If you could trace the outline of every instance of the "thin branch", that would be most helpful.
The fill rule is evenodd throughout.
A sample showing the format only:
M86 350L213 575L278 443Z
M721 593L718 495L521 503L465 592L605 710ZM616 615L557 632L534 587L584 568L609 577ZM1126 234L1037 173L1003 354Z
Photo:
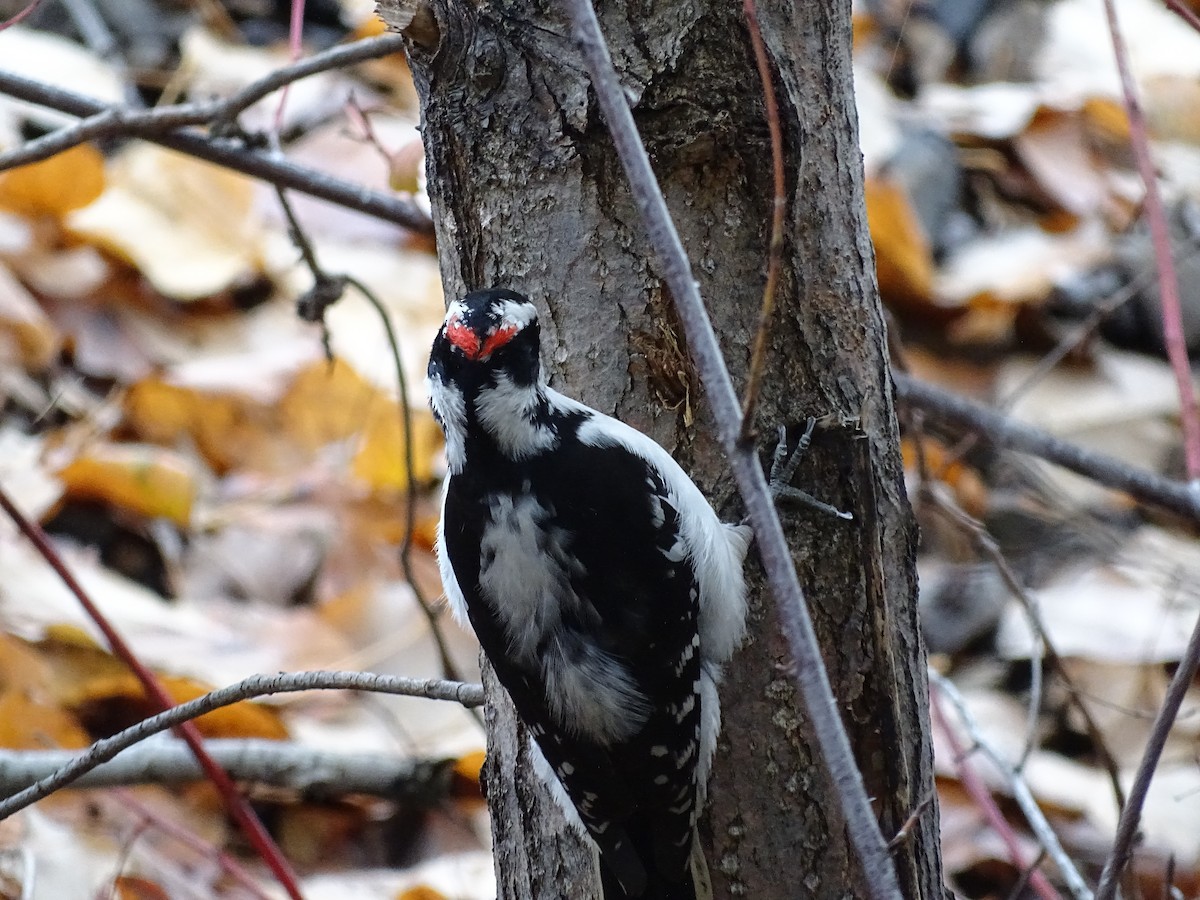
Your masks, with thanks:
M111 651L127 665L150 701L164 711L173 707L174 702L157 676L143 664L122 636L108 620L74 576L41 527L27 518L13 503L4 490L0 487L0 507L56 573L103 635ZM282 852L228 775L205 751L203 737L192 723L184 721L178 729L179 736L184 740L222 798L227 810L247 839L287 893L296 900L302 900L297 877Z
M630 183L633 198L659 260L687 338L688 345L714 414L715 423L757 538L758 551L777 606L781 629L793 662L792 671L846 823L851 845L862 866L864 883L874 900L891 900L900 896L895 870L871 808L842 723L790 553L759 459L752 444L741 440L741 408L689 262L672 221L614 68L590 0L563 0L613 140Z
M1115 458L1072 444L1039 429L1016 422L1000 413L941 388L897 372L894 376L898 398L922 410L932 418L980 433L990 443L998 447L1015 450L1042 458L1115 490L1124 491L1140 502L1159 507L1200 523L1200 492L1188 485L1136 469Z
M1158 188L1156 171L1150 152L1147 127L1130 70L1126 48L1118 23L1114 0L1104 0L1106 15L1115 55L1130 128L1130 139L1138 169L1145 187L1145 212L1149 227L1159 276L1159 288L1164 340L1180 398L1180 412L1188 476L1191 481L1200 480L1200 423L1182 319L1182 311L1177 273L1174 265L1171 240L1164 207Z
M205 742L209 752L235 780L287 789L316 800L360 793L429 808L445 799L448 791L447 759L408 759L394 754L329 752L279 741L219 739ZM146 784L177 785L203 780L205 775L183 742L164 736L134 746L73 782L74 788L98 788ZM10 795L48 777L76 759L76 752L67 750L0 750L0 795Z
M1161 708L1152 727L1148 741L1129 793L1129 801L1119 818L1114 844L1104 866L1095 900L1112 900L1116 893L1118 878L1128 862L1150 784L1164 747L1179 710L1200 666L1200 618L1198 618L1183 655L1169 685Z
M404 446L404 459L406 470L406 498L405 527L399 555L402 571L417 603L428 623L438 652L444 676L452 680L458 680L460 676L449 650L449 646L442 631L442 624L438 613L422 592L412 566L412 552L417 496L415 478L412 415L397 337L389 315L379 298L357 278L347 275L347 283L358 291L373 307L380 317L391 351L397 377L401 412L402 439Z
M964 699L951 682L931 670L929 674L931 686L934 690L932 710L958 761L965 761L965 756L957 735L947 722L941 707L941 700L949 701L954 707L975 748L984 754L1001 774L1041 846L1054 862L1069 891L1076 900L1092 900L1092 893L1061 845L1024 780L1020 775L985 738ZM1057 893L1039 871L1030 875L1030 884L1044 897L1058 897ZM985 813L1003 836L1008 825L992 802L990 812L985 805ZM975 792L967 779L982 786L978 773L968 768L959 768L965 784L974 796ZM1014 863L1023 869L1026 864L1009 831L1008 843ZM1005 823L1003 827L998 827L995 816ZM982 791L990 799L990 793L984 785Z
M482 685L431 679L418 679L358 672L309 671L254 676L166 710L112 736L96 742L51 775L0 802L0 821L41 800L113 758L122 751L154 735L181 725L212 711L247 699L283 693L293 693L314 690L352 690L453 701L468 707L480 706L484 702Z
M271 896L265 892L258 882L234 856L223 848L203 839L187 828L167 818L157 810L152 809L141 802L134 792L125 790L116 790L110 806L118 807L120 812L130 816L214 862L230 879L238 884L249 896L258 900L271 900Z
M1195 30L1200 32L1200 16L1183 2L1183 0L1165 0L1167 7L1173 12L1181 18Z
M438 652L444 677L453 680L460 679L457 667L453 661L436 611L424 596L416 580L411 560L412 538L415 527L415 511L417 500L413 438L412 413L398 339L386 308L376 294L357 278L347 275L329 275L320 264L311 242L301 226L284 191L277 188L277 195L289 225L289 233L314 279L314 285L297 303L298 314L307 321L324 323L326 309L341 298L347 285L354 287L374 309L380 318L389 346L397 380L401 430L406 478L406 512L405 529L399 556L403 574L423 615L427 621Z
M758 22L755 0L742 0L757 68L763 88L766 118L770 135L773 172L773 207L766 279L757 331L752 352L742 408L741 437L743 441L750 440L754 427L754 419L766 362L766 345L774 315L776 289L782 261L786 207L786 187L784 167L782 131L769 60Z
M175 104L149 109L99 106L98 111L74 123L0 154L0 171L43 160L81 143L105 137L140 137L146 139L185 127L229 123L248 108L276 91L306 77L399 52L405 41L400 35L386 34L329 49L304 60L278 69L222 99Z
M153 143L250 175L281 187L295 190L405 227L423 234L431 234L433 230L429 216L409 199L390 195L339 179L313 169L244 148L241 143L230 139L210 137L186 131L164 133L149 133L139 136ZM83 118L104 114L125 119L142 114L136 111L111 109L103 103L85 96L53 87L7 72L0 71L0 92L25 101ZM195 113L176 111L170 114L186 118ZM316 56L297 66L313 63Z
M1016 769L1021 770L1033 749L1032 728L1036 721L1035 715L1040 710L1041 682L1041 668L1043 659L1067 690L1073 704L1081 716L1089 736L1109 778L1118 810L1125 809L1127 799L1120 781L1119 767L1096 720L1066 666L1041 617L1037 603L1013 570L992 535L976 520L945 496L928 488L925 481L922 486L923 495L934 503L935 508L968 534L978 553L988 558L1011 594L1017 598L1026 617L1036 645L1031 664L1031 692L1035 699L1031 701L1029 728L1023 753Z

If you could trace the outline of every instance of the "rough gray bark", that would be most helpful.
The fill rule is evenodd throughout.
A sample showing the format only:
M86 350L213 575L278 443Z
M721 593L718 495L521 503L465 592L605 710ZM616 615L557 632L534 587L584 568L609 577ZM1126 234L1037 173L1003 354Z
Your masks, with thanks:
M923 653L916 626L913 528L901 478L893 401L865 218L850 74L849 2L768 2L759 4L762 29L775 63L789 162L789 233L760 420L765 425L827 415L801 473L807 490L855 514L853 523L802 510L788 516L800 575L852 742L886 837L891 837L932 790ZM729 519L739 516L730 479L627 188L559 9L547 3L428 1L429 17L409 52L422 104L430 192L447 295L497 284L523 291L542 307L547 363L560 388L645 430L671 450ZM744 376L760 301L772 196L770 154L759 83L738 4L708 0L645 0L603 5L599 14L638 122L737 381ZM717 897L843 897L861 893L841 825L794 696L769 598L755 597L750 640L730 669L724 692L725 728L714 776L705 838ZM492 761L487 770L503 898L589 897L592 862L521 768L512 774L519 744L505 703L490 712ZM896 854L901 884L909 897L941 897L936 807L930 805Z

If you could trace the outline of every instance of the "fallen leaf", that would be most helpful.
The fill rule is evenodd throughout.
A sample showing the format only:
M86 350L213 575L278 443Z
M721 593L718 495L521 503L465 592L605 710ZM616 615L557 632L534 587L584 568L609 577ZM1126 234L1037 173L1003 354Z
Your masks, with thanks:
M113 880L110 896L113 900L170 900L168 893L156 883L148 879L134 876L120 875Z
M424 885L418 885L401 891L395 895L395 900L447 900L446 895L431 887Z
M920 306L927 305L932 297L934 266L929 242L905 191L882 176L867 178L865 189L868 225L875 248L878 279L881 293L888 301Z
M62 345L62 338L35 300L17 279L4 267L0 265L0 360L9 359L31 372L43 372L57 357Z
M0 209L30 217L44 215L60 218L95 201L103 192L105 184L104 158L92 144L80 144L44 160L0 173Z
M68 712L49 686L52 681L51 664L38 651L19 639L0 632L0 746L10 749L43 749L48 747L81 748L90 744L90 738L76 717Z
M91 445L56 473L64 483L69 498L103 501L143 516L166 518L186 528L190 521L197 488L192 468L184 457L166 448L150 445L97 443Z
M380 398L370 406L360 442L352 464L352 472L373 489L386 491L404 489L410 480L406 464L400 406L395 400ZM442 433L427 408L422 407L412 411L412 477L420 484L427 484L433 479L433 463L437 450L442 444Z
M68 215L67 225L77 236L95 243L134 265L162 294L182 301L212 296L261 271L262 235L259 220L253 213L255 186L252 180L236 172L140 141L128 146L110 162L106 189L93 203Z

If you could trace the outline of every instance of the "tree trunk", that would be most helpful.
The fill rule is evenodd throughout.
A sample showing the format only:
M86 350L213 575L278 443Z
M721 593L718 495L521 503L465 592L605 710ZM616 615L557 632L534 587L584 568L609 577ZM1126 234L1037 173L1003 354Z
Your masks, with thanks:
M851 77L849 0L765 0L758 11L774 66L788 161L788 233L760 417L765 437L780 423L825 416L798 479L806 490L854 514L851 522L803 509L786 515L799 573L850 737L886 839L933 793L924 656L915 619L914 529L902 482L893 396L865 216ZM446 294L499 285L527 293L542 309L546 362L556 387L645 431L669 448L728 519L740 517L731 479L623 175L559 8L542 2L424 0L437 28L410 26L410 58L421 99L429 186ZM760 84L739 5L725 0L646 0L601 4L601 23L735 379L743 382L760 305L772 204L771 159ZM792 688L770 597L755 591L749 640L730 667L723 691L724 721L704 836L717 898L847 897L863 893L830 787L815 759L813 740ZM501 898L596 897L590 850L568 833L526 768L516 766L520 745L510 706L494 689L487 785L494 821ZM928 804L894 855L906 897L942 896L936 804ZM385 1L384 18L403 27L409 18Z

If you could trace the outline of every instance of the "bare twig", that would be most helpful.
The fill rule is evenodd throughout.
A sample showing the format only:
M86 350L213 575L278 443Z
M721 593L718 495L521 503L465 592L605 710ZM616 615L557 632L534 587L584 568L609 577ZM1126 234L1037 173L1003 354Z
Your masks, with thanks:
M983 808L991 823L1004 838L1015 864L1022 868L1027 864L1006 821L991 799L990 792L974 770L964 765L966 756L956 733L947 720L941 706L943 698L954 706L976 749L983 753L999 771L1042 847L1055 864L1070 893L1078 900L1092 900L1092 893L1061 845L1024 780L1019 774L984 737L964 699L951 682L931 670L929 674L932 691L932 711L955 756L964 785L979 802L986 797ZM1040 872L1033 872L1030 877L1030 885L1043 897L1058 897L1057 893Z
M1177 273L1174 265L1170 233L1162 200L1158 188L1156 171L1150 152L1147 128L1129 66L1127 53L1117 18L1114 0L1105 0L1104 4L1129 122L1131 143L1139 172L1145 187L1145 214L1148 222L1158 270L1164 340L1180 397L1180 411L1188 476L1193 481L1200 479L1200 423L1183 325Z
M315 799L361 794L430 807L445 799L448 787L446 759L407 759L394 754L329 752L278 741L221 739L206 741L207 750L236 780L284 788ZM144 784L175 785L199 781L206 777L186 746L175 738L155 738L132 747L73 782L74 788L96 788ZM73 750L0 750L0 795L11 795L53 774L77 758Z
M1183 0L1165 0L1167 7L1191 26L1195 30L1200 32L1200 16L1183 2Z
M688 345L714 414L715 423L757 538L758 551L777 606L782 632L794 665L792 671L843 814L852 847L862 866L864 882L874 900L889 900L900 896L895 871L871 808L845 732L780 522L760 463L752 445L741 440L741 408L685 252L664 201L614 68L590 0L563 0L605 118L632 189L632 196L659 260L687 338Z
M113 806L119 807L120 812L130 815L146 825L162 833L199 854L214 861L227 876L241 887L249 896L258 900L271 900L271 896L265 892L258 882L234 856L219 846L203 839L187 828L170 820L156 810L149 808L141 802L133 791L116 789Z
M0 171L42 160L84 142L104 137L121 136L149 139L184 127L228 123L257 102L296 81L320 73L399 52L405 41L400 35L386 34L329 49L306 59L278 69L224 98L148 108L108 107L84 97L97 106L97 111L87 114L66 109L62 111L87 117L77 122L0 154ZM0 78L0 91L4 82Z
M782 131L769 60L758 22L754 0L742 0L755 59L763 89L765 112L770 135L773 171L773 205L767 271L757 332L753 346L742 409L741 437L744 442L752 439L755 413L765 367L767 340L774 315L775 297L782 258L786 209L786 188L784 167Z
M475 707L483 704L482 685L431 679L418 679L358 672L310 671L253 676L160 713L114 735L96 742L51 775L0 802L0 821L72 783L126 749L154 735L188 722L211 711L248 699L282 693L291 693L315 690L353 690L454 701L468 707Z
M406 497L405 528L399 555L402 571L417 603L427 621L439 655L444 677L457 681L460 676L452 658L436 611L422 593L412 568L411 555L417 497L414 459L412 413L398 340L388 311L376 294L357 278L347 275L330 275L320 265L311 242L301 227L284 190L277 188L277 195L288 222L290 235L314 278L314 286L297 304L299 315L307 321L324 323L324 315L327 308L340 299L347 285L356 289L378 314L389 345L397 381L406 482Z
M18 24L34 12L40 5L43 0L30 0L25 7L8 19L0 22L0 32Z
M1161 708L1152 727L1148 741L1129 793L1129 801L1119 818L1114 844L1103 868L1095 900L1112 900L1116 893L1118 879L1128 861L1150 784L1164 747L1181 705L1200 665L1200 618L1198 618L1183 655L1169 685Z
M1120 781L1119 767L1098 724L1093 716L1046 628L1035 600L1013 570L992 535L976 520L940 492L929 489L923 472L922 495L934 503L935 508L968 534L978 553L988 558L1011 594L1017 598L1027 619L1036 644L1031 660L1031 695L1030 716L1024 751L1016 768L1022 769L1033 748L1032 736L1037 714L1040 710L1041 674L1043 659L1064 686L1081 717L1098 756L1108 775L1118 810L1124 810L1126 803L1126 796Z
M173 707L174 702L157 676L144 665L82 587L41 528L25 516L12 502L4 490L0 487L0 507L35 548L68 588L103 635L112 652L128 666L150 701L164 711ZM202 735L189 721L183 720L177 730L222 798L230 815L290 897L302 900L296 875L275 842L227 774L206 752Z
M459 680L460 676L449 650L449 646L442 631L441 621L437 611L421 591L412 566L412 546L417 498L417 488L415 480L412 414L397 338L390 317L379 298L358 279L347 275L347 283L358 291L374 308L380 317L394 361L400 398L402 435L406 473L406 498L405 527L399 555L402 571L429 626L437 648L444 676L452 680Z
M926 794L906 818L897 832L887 844L889 851L894 851L907 841L925 813L937 798L937 791L935 787Z
M1133 468L1112 457L1086 449L1053 436L1036 428L1016 422L998 412L915 378L896 372L894 376L898 398L925 411L932 418L978 432L993 445L1030 454L1056 464L1113 489L1124 491L1138 501L1165 509L1200 523L1200 492L1188 485Z
M138 135L149 141L299 192L400 225L424 234L432 234L432 224L428 216L411 200L390 195L335 178L313 169L246 149L238 142L230 139L209 137L186 131L170 131L166 133L149 133ZM106 115L125 119L142 113L121 109L110 109L99 101L0 70L0 93L80 117ZM181 118L194 117L195 112L175 110L172 114ZM318 57L296 64L303 67Z

